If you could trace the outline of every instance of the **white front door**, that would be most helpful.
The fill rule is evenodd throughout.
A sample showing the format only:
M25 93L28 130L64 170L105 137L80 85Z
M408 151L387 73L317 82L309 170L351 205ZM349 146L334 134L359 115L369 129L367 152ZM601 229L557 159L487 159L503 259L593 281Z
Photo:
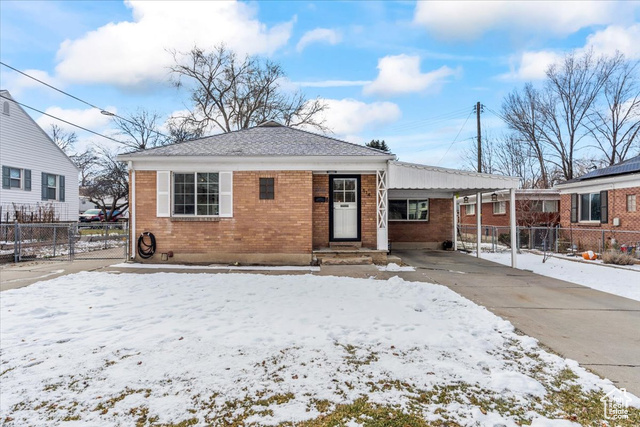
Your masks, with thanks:
M358 182L357 178L333 178L333 239L358 239L358 187L357 189Z

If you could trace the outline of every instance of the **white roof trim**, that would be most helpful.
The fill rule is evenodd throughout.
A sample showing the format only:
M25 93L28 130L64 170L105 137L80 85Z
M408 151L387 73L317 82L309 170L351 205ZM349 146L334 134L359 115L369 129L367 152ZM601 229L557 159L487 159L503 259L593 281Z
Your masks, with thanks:
M471 194L478 191L483 192L504 189L517 189L519 185L519 178L499 175L479 173L467 171L395 161L389 161L389 189L420 189L456 191L462 194Z
M588 180L556 184L554 188L560 191L561 194L573 193L582 190L588 192L592 192L614 189L628 188L633 187L640 187L640 174L636 173L632 174L610 176L599 178L588 179Z

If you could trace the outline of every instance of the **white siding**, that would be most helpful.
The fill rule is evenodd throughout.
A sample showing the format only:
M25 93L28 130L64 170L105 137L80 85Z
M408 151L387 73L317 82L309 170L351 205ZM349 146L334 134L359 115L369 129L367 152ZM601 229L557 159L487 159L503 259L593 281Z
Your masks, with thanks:
M27 205L34 207L44 204L51 204L55 207L61 221L77 221L79 207L78 170L71 161L23 109L12 101L0 97L0 107L4 106L5 100L9 105L9 116L5 115L2 107L0 110L0 165L31 170L31 191L26 191L22 189L4 189L0 187L0 205L3 209L3 214L14 203L18 205ZM43 172L50 174L61 175L65 177L65 201L42 201L41 192L42 176ZM7 91L1 91L2 97L11 97Z

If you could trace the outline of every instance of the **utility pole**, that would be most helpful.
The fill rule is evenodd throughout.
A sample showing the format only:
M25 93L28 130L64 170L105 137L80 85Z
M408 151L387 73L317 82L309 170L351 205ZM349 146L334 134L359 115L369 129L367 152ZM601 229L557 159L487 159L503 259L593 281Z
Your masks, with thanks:
M475 108L477 117L477 145L478 163L477 170L480 174L482 171L482 158L481 135L481 118L480 118L483 105L478 101Z

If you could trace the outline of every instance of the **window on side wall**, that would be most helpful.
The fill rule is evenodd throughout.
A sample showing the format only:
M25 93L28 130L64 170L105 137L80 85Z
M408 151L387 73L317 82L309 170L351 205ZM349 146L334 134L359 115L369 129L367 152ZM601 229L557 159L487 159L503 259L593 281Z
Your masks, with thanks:
M259 182L260 200L274 200L274 178L260 178Z
M600 193L591 193L589 194L580 194L580 198L579 213L580 211L579 220L582 221L601 221L601 204Z
M10 188L14 188L21 189L22 187L22 171L21 169L13 168L9 168L10 185L9 186Z
M174 173L173 192L173 210L175 215L215 216L219 214L219 173L201 172L203 173Z
M497 202L493 202L493 213L496 214L506 214L506 201L501 201Z
M471 205L466 205L465 211L467 216L475 215L475 205L473 204L469 204Z
M627 195L627 212L636 212L637 208L636 201L636 195L634 194L632 195Z
M389 200L389 220L423 221L428 221L429 217L429 199L396 199L394 200Z

